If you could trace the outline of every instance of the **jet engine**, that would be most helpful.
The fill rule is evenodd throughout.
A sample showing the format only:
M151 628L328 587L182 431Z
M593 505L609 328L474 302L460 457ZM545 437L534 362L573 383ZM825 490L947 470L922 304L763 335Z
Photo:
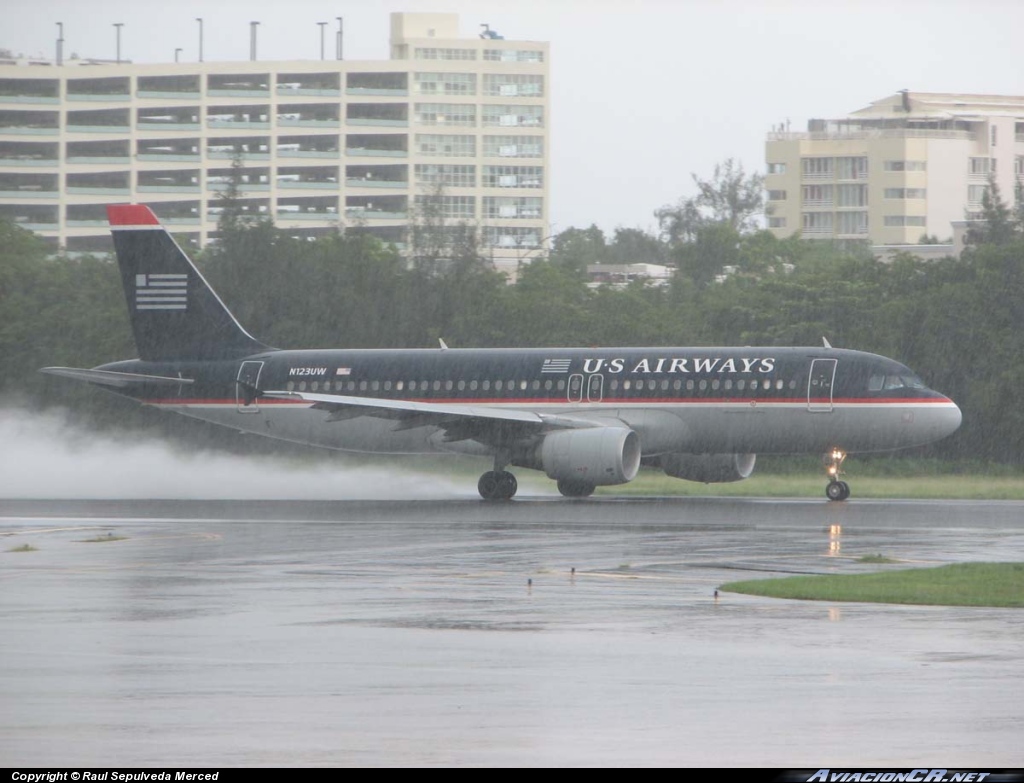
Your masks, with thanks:
M699 454L671 453L660 456L660 464L665 473L672 477L704 483L723 483L739 481L748 478L754 469L757 454Z
M626 483L634 479L640 466L641 449L639 437L635 431L621 427L597 427L592 428L565 430L547 434L529 459L518 463L525 467L542 469L551 479L580 481L595 485L610 485Z

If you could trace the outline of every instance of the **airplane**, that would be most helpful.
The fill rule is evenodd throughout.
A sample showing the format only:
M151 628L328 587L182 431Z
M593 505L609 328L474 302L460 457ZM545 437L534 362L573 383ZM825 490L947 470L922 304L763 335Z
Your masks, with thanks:
M773 347L449 349L442 340L438 349L278 350L261 343L242 327L147 205L108 205L108 216L139 358L109 363L90 369L47 367L42 372L86 382L147 405L243 431L318 447L368 453L453 453L491 459L494 466L479 477L478 492L486 500L508 500L516 494L518 483L509 466L543 471L567 498L588 497L596 488L633 481L641 465L657 466L671 477L706 483L739 481L752 475L757 454L825 454L827 499L841 502L851 495L840 469L848 453L891 451L928 443L952 434L961 424L961 411L951 399L928 388L907 366L879 355L830 347Z

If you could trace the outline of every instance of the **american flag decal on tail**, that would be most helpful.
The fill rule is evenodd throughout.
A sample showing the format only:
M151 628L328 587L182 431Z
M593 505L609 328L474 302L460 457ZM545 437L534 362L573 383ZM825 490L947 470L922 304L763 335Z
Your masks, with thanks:
M137 310L187 310L187 294L188 274L136 274L135 305Z
M571 361L570 359L545 359L543 362L541 372L544 373L565 374L569 372Z

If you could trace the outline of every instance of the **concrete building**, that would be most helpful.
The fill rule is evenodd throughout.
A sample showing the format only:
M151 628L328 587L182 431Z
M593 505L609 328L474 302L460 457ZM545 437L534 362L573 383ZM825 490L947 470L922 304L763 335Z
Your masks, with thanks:
M766 149L769 229L781 238L798 232L806 239L868 240L872 245L897 247L917 244L924 235L947 241L954 235L953 223L977 216L990 176L994 176L1004 201L1013 205L1018 185L1024 182L1024 97L900 92L838 120L809 120L807 132L790 132L782 126L768 134Z
M233 160L241 160L241 202L248 214L270 217L295 236L313 237L340 229L371 233L409 253L407 228L427 199L446 222L476 225L484 250L500 268L512 270L548 238L548 44L506 40L487 30L479 37L459 37L457 14L396 13L391 16L390 60L375 61L220 62L141 64L70 60L60 64L0 59L0 213L70 253L111 250L104 209L107 203L144 202L177 234L198 247L215 238L222 193L230 186Z

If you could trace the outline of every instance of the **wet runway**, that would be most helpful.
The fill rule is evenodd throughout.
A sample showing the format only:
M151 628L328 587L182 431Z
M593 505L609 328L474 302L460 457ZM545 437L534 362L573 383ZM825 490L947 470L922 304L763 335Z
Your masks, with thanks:
M0 501L0 762L5 765L372 765L640 765L813 767L826 766L1024 767L1024 611L792 602L713 592L724 581L792 573L850 573L954 561L1024 561L1024 503L695 499L567 501L539 495L503 504L459 501ZM899 567L857 563L869 553L900 559Z

